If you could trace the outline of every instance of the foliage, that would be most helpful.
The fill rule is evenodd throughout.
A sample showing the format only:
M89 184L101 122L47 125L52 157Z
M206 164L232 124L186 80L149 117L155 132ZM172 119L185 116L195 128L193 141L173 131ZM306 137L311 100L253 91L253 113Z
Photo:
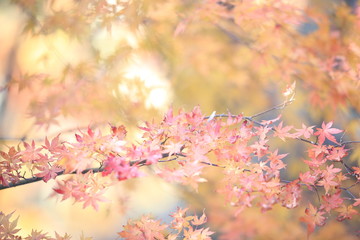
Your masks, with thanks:
M1 175L3 188L16 185L21 181L32 182L42 178L45 182L62 174L73 173L73 177L58 181L58 185L53 190L62 196L62 201L71 198L78 202L82 202L84 207L91 206L97 210L99 202L104 201L103 194L113 181L119 181L142 176L141 167L152 166L151 170L165 180L189 186L197 192L199 183L208 181L203 176L204 169L215 167L222 169L222 186L219 190L226 200L235 210L234 214L239 215L247 207L258 206L263 211L271 210L276 203L290 209L298 206L303 192L307 189L315 192L321 199L319 205L310 204L301 220L307 224L310 235L316 227L324 225L327 217L335 215L339 221L352 218L359 213L353 207L357 205L359 200L350 190L359 180L359 175L354 171L358 169L349 167L343 160L347 153L346 145L353 142L337 142L334 135L340 133L339 129L331 128L332 123L322 124L322 128L318 128L309 137L309 132L302 129L294 130L292 126L285 126L277 119L260 123L252 117L228 114L205 117L198 106L190 112L181 111L175 116L171 108L160 123L148 122L141 129L143 133L142 141L136 145L126 142L126 131L123 126L116 127L112 126L110 134L104 135L99 131L95 132L89 128L87 133L75 134L75 142L59 142L59 135L50 141L46 137L44 146L37 147L33 140L31 144L24 142L24 149L11 147L8 153L1 152L4 159ZM279 150L271 148L270 141L274 138L279 138L285 141L290 138L305 141L308 145L308 160L304 160L310 169L300 174L298 178L291 181L282 178L279 172L287 167L283 160L288 154L279 154ZM144 217L138 222L129 222L129 229L119 235L131 239L140 239L144 235L144 239L161 239L162 231L167 225L161 225L148 217ZM198 229L194 232L192 228L183 234L203 235L205 233ZM27 179L23 177L26 170L31 171L36 178ZM342 166L345 172L334 165ZM325 145L325 139L332 140ZM208 239L206 234L200 239ZM350 196L341 196L341 192ZM102 171L102 175L94 174ZM152 225L146 227L142 224ZM100 165L92 169L96 164ZM214 158L209 157L213 154Z
M41 136L41 140L30 140L25 136L18 145L8 145L0 153L0 190L40 181L48 182L55 179L54 195L59 195L62 201L71 199L83 206L98 210L102 203L109 200L103 195L117 182L153 175L184 188L204 200L197 209L204 209L202 214L189 214L189 208L178 208L171 216L171 223L163 223L147 214L137 220L129 220L118 235L125 239L237 239L270 236L266 225L251 219L253 209L259 210L265 220L270 212L291 209L291 220L284 232L291 232L296 239L323 233L314 231L333 220L350 223L343 236L350 238L356 235L355 228L359 218L358 206L360 202L359 187L360 176L357 141L359 125L355 120L360 110L359 90L359 9L333 2L324 10L320 1L294 3L282 0L258 1L149 1L145 0L121 1L79 0L63 4L55 0L12 0L11 5L21 9L25 17L23 31L17 45L26 45L26 36L35 41L42 41L57 51L44 51L35 59L39 64L30 67L12 62L8 66L11 76L1 89L11 95L15 90L28 93L28 112L34 120L33 125L47 130L60 125L60 134ZM49 237L47 233L34 230L26 237L18 235L17 220L11 220L14 213L7 214L0 212L0 237L4 239L71 239L68 234ZM174 107L169 107L162 119L143 121L161 110L160 105L152 101L164 93L156 88L159 84L175 96ZM147 78L137 72L146 65L160 69L171 82L172 88L166 83ZM71 131L72 139L65 137L66 131L61 129L64 119L72 119L81 124L91 122L86 128ZM300 102L299 111L310 111L306 114L280 116L273 113ZM132 125L139 125L135 133L141 136L137 141L132 136ZM347 124L337 116L341 113L351 117ZM187 110L195 102L201 105L205 112L214 111L211 115L204 114L198 105ZM286 101L274 107L268 107L280 101L280 91L285 88L281 97ZM294 222L304 224L298 233ZM58 50L66 45L68 55ZM338 122L343 122L343 130L337 128ZM100 40L101 36L108 42L109 47ZM199 82L207 87L199 91ZM131 72L133 64L141 67ZM291 172L293 161L297 169ZM62 64L54 60L60 56ZM148 78L153 73L144 71ZM271 223L278 226L280 219ZM238 114L242 110L250 115ZM350 156L358 161L351 163ZM247 89L241 93L233 90ZM61 45L58 39L67 43ZM110 122L105 129L104 122ZM119 33L128 37L118 37ZM349 137L356 140L343 140Z

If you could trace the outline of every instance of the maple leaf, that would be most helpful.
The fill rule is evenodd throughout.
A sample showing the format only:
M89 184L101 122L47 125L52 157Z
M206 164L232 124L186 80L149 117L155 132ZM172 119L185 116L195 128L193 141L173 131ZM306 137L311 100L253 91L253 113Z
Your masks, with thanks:
M229 126L240 123L241 122L243 118L243 114L241 114L234 116L229 112L228 111L228 115L227 120L225 124L227 126Z
M307 139L310 138L314 131L313 128L316 126L312 126L308 127L304 124L302 124L302 128L300 129L295 129L296 131L296 133L299 137L302 136Z
M323 158L324 155L329 154L329 148L328 150L327 146L321 145L315 145L314 147L313 145L313 149L312 147L308 152L309 157L313 159L318 157Z
M29 240L39 240L37 239L46 240L50 240L50 239L47 235L47 233L42 233L42 231L32 230L30 235L29 235L24 239Z
M160 147L156 142L151 141L150 143L146 143L147 147L143 149L142 155L141 159L146 159L146 164L149 165L157 163L162 157L162 155Z
M118 157L116 156L110 155L106 161L104 163L105 167L103 172L102 173L103 176L106 176L110 174L110 173L114 173L117 178L119 181L131 178L142 176L141 172L139 172L139 170L136 164L132 165L122 157Z
M73 164L72 168L73 167L72 171L77 171L75 172L80 173L89 167L90 167L93 161L93 158L90 158L87 153L83 151L80 151L75 154L74 155L74 160Z
M326 146L324 145L315 145L312 149L308 150L308 155L311 159L310 161L306 160L304 160L305 163L311 167L309 168L317 168L321 166L328 160L325 156L328 152L328 150Z
M171 217L176 219L177 218L182 218L186 216L186 212L190 209L189 208L185 208L183 209L179 207L177 207L177 211L170 215Z
M271 129L271 128L266 126L264 127L256 127L257 131L256 133L259 137L259 140L264 140L266 139L266 135Z
M65 170L61 167L57 165L52 165L54 166L46 167L41 167L41 172L34 175L37 177L42 177L44 182L48 182L51 179L55 179L58 174L59 173Z
M61 201L65 200L73 195L73 188L71 184L70 185L68 181L58 181L57 184L57 186L53 188L54 191L59 194L62 194L63 196L61 200Z
M132 145L132 146L127 148L127 152L126 156L133 161L140 159L141 159L142 155L143 155L143 151L141 147L140 146Z
M199 126L204 120L204 116L201 111L199 106L195 106L191 113L186 113L185 116L188 123L194 127Z
M334 165L332 164L329 166L327 166L325 172L324 170L325 175L331 176L334 177L336 173L340 172L342 170L339 168L334 168Z
M326 223L326 219L323 215L326 213L316 208L310 203L309 202L309 207L305 209L305 213L306 215L300 218L300 222L301 221L307 224L307 234L308 238L314 231L316 226L322 226Z
M331 188L333 188L339 185L339 184L337 181L333 181L333 177L326 177L322 178L322 179L318 181L317 185L319 186L323 186L325 189L325 193L327 194Z
M207 179L201 177L200 174L201 173L194 173L190 175L186 174L183 179L182 182L184 185L188 185L192 187L197 193L198 191L198 183L208 182L207 181Z
M343 221L347 219L352 219L353 216L358 215L359 215L359 212L357 210L353 209L353 206L351 205L347 206L343 204L342 206L335 210L335 211L339 212L339 216L338 214L337 219L339 221Z
M91 205L97 212L99 207L98 204L99 201L104 202L108 200L103 196L105 190L103 190L98 192L89 194L90 195L85 195L83 196L84 200L83 208L85 208L90 205Z
M191 227L188 227L190 228L184 230L184 239L189 240L193 239L200 240L211 240L210 235L212 235L214 232L209 231L209 228L203 229L204 228L196 229L195 230Z
M52 139L51 144L46 136L45 141L45 146L42 147L47 150L53 153L58 153L64 151L65 147L65 146L60 143L59 142L59 138L60 134L59 134L54 138Z
M207 218L205 214L205 210L203 210L203 213L201 217L199 218L195 215L193 220L191 222L192 224L197 226L200 225L201 225L207 222Z
M263 125L269 125L274 123L278 121L282 117L281 113L279 116L273 119L267 120L262 120L261 123Z
M295 180L295 181L289 183L285 185L285 188L281 194L281 201L283 206L290 209L290 208L294 208L298 206L301 196L301 189L299 184L299 180Z
M185 175L185 173L184 169L180 168L181 169L172 169L165 167L160 169L155 169L155 173L163 179L169 182L181 182L183 179Z
M326 170L323 170L323 175L320 181L318 181L317 185L321 186L325 186L324 187L327 194L330 189L339 185L339 182L333 180L335 178L337 173L341 171L341 169L339 168L334 168L333 164L329 166L327 166Z
M36 160L39 156L41 149L42 148L37 148L36 149L34 139L31 144L25 142L23 143L25 148L25 150L18 152L17 156L21 156L21 159L26 162L28 161L32 161Z
M110 125L111 129L111 132L112 136L116 136L119 140L121 140L125 139L127 132L125 126L121 125L117 127L115 126Z
M175 119L173 113L173 109L174 108L170 107L164 117L163 122L168 124L169 125L173 125L173 123Z
M342 130L334 128L331 128L331 127L333 123L332 121L326 124L323 121L322 126L321 128L317 128L317 131L313 134L316 136L318 136L318 141L321 146L324 143L325 139L329 139L328 140L337 144L338 144L335 137L331 134L337 134L343 132Z
M170 142L167 142L164 146L164 153L168 153L169 157L174 154L179 153L180 153L184 146L184 144L180 142L168 141Z
M344 148L344 146L340 147L336 147L332 148L328 151L330 153L327 155L327 159L333 161L341 161L341 159L345 157L346 155L347 157L347 149Z
M127 225L124 226L124 230L118 233L119 236L125 239L130 240L165 240L164 234L162 232L169 226L165 224L161 224L161 222L153 219L148 216L141 216L143 217L139 220L135 221L128 221Z
M268 161L270 162L270 168L276 170L278 170L286 167L286 164L281 160L289 154L278 154L278 149L277 149L273 152L271 152L267 160Z
M179 231L180 233L184 228L188 228L190 225L190 221L194 219L194 217L192 216L186 216L186 211L187 213L188 208L184 208L184 209L177 207L177 211L170 215L173 219L171 223L172 228L173 228Z
M333 209L337 208L343 203L343 199L341 197L341 192L340 190L333 194L331 195L327 194L321 197L324 201L323 206L325 210L325 211L329 212Z
M278 136L281 140L285 141L285 138L296 138L297 136L297 135L293 133L289 133L289 131L294 127L292 126L284 126L283 128L283 122L279 122L281 123L279 125L274 127L275 133L274 132L274 137Z
M84 233L82 231L81 237L80 235L80 240L93 240L93 238L91 237L85 237Z
M62 236L55 231L55 240L71 240L71 235L70 235L66 233L64 234L66 235Z
M15 234L21 229L16 229L19 217L15 220L11 221L10 219L12 216L14 212L11 213L7 215L3 214L5 213L0 212L0 239L15 239L16 235Z
M195 161L193 162L188 162L182 169L184 170L185 174L182 180L182 184L186 185L190 185L195 191L198 191L198 183L207 182L207 180L206 179L201 177L202 170L204 167L204 165L199 162Z
M258 155L259 159L261 157L265 155L266 155L266 153L269 147L270 146L266 145L266 142L268 142L268 140L259 140L261 141L256 141L255 143L250 146L254 151L257 157Z
M316 182L318 181L320 177L319 178L320 173L319 171L315 172L308 171L304 173L300 173L299 176L300 181L304 183L308 188L309 190L313 190Z
M187 152L187 157L194 161L198 162L202 162L211 163L206 155L209 151L208 147L201 144L202 143L196 144L195 142L190 148L188 154Z
M10 147L8 151L8 153L1 151L0 152L1 157L2 157L7 160L13 163L16 163L20 161L18 157L19 156L18 152L14 147Z

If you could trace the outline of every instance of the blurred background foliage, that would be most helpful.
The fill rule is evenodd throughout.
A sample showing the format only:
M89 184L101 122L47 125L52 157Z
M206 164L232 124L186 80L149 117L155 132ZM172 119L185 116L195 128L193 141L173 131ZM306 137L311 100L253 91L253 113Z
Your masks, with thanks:
M136 127L146 120L159 119L169 107L190 109L199 104L204 114L231 112L235 114L243 112L247 117L277 105L284 100L281 93L288 86L296 82L295 102L281 111L284 121L299 128L301 124L321 126L322 121L334 121L336 126L346 131L345 140L360 140L359 118L360 104L359 92L360 20L356 1L294 0L246 1L132 0L5 0L0 2L0 90L0 128L1 148L15 145L26 139L42 140L61 132L64 139L76 130L87 127L107 128L108 123L126 125L131 139L135 141L139 138ZM222 207L222 199L214 194L214 186L218 184L220 170L208 170L209 183L201 185L198 195L181 188L174 188L154 177L149 177L147 182L139 179L118 184L108 195L116 201L105 203L100 213L78 209L70 203L59 203L44 199L52 193L50 187L40 183L0 192L0 210L16 211L23 217L20 221L25 233L33 228L68 232L78 237L80 228L97 239L111 238L129 216L150 212L164 216L176 205L190 202L199 209L207 208L211 228L225 234L225 239L247 239L258 235L257 239L290 239L303 239L306 234L304 227L297 221L304 208L291 212L280 208L262 215L258 209L251 209L236 219L231 216L231 209ZM297 141L276 144L282 152L290 152L287 177L291 177L305 167L301 160L306 157L305 146ZM332 221L315 235L315 239L351 239L344 224ZM354 145L349 160L353 165L360 162L360 148ZM275 111L262 117L269 120L280 113Z

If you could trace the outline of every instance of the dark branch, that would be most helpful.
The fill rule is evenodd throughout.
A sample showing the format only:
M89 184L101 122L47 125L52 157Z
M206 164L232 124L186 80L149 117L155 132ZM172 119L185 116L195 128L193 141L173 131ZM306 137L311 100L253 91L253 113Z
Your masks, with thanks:
M19 181L15 183L12 183L7 186L0 185L0 190L11 188L19 186L36 182L43 180L43 178L39 177L35 177L31 178L25 179ZM104 168L90 168L80 172L83 174L87 173L90 171L92 171L94 173L100 172L104 171ZM69 173L65 173L65 171L61 171L57 176L72 174L77 174L77 172L75 171Z

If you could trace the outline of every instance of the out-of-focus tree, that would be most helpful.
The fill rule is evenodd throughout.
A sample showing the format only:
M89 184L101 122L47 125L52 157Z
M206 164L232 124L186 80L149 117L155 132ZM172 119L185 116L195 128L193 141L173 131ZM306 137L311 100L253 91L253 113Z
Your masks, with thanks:
M356 145L360 137L358 120L360 108L359 88L360 44L359 31L360 16L357 1L223 0L190 1L142 0L12 0L0 2L5 23L9 24L9 36L1 35L7 44L2 52L1 115L0 129L2 146L0 165L0 189L57 178L53 195L60 195L62 200L70 198L86 207L101 208L105 191L118 181L141 181L144 174L160 177L161 181L179 183L184 199L196 210L207 213L192 214L187 208L178 208L171 216L171 223L163 223L146 214L138 220L129 220L118 236L127 239L206 239L287 238L301 239L312 234L317 239L341 238L354 239L358 221L360 148ZM8 240L19 236L12 212L0 214L0 236ZM68 235L56 234L53 238L34 230L26 239L69 239ZM341 136L339 128L347 133Z

